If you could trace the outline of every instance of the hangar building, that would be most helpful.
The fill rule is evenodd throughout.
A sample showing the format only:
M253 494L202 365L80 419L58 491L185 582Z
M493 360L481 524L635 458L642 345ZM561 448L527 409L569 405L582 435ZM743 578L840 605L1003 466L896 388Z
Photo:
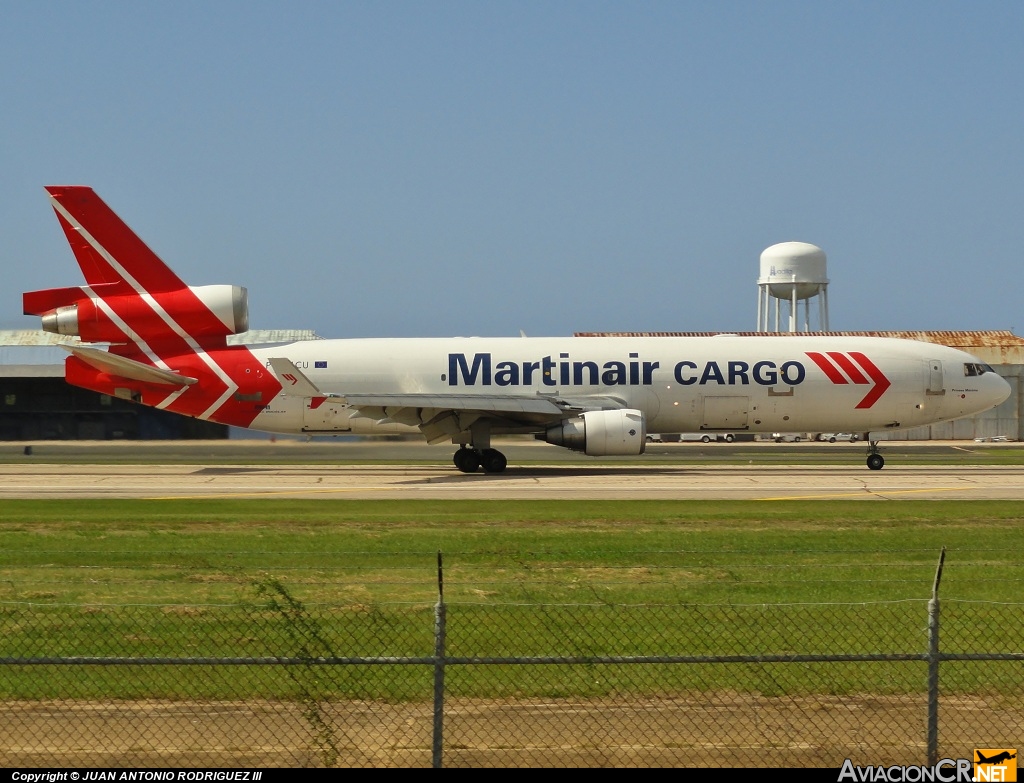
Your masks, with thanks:
M0 331L0 441L228 438L228 427L158 410L71 386L63 381L65 352L59 345L75 343L76 339L33 330ZM873 434L885 440L940 440L1003 436L1024 441L1024 338L1007 331L878 331L874 332L820 332L816 334L894 337L919 340L963 349L989 364L1011 384L1012 394L1001 406L974 417L908 430ZM255 330L227 338L231 344L273 344L320 338L309 330ZM708 336L717 333L677 332L614 333L621 336ZM595 336L607 334L587 332L577 336ZM761 332L742 332L733 334L765 334Z
M60 345L78 344L78 339L34 330L0 331L0 441L53 440L96 440L225 439L230 434L227 426L175 414L72 386L64 381L64 361L68 354ZM256 345L319 339L311 330L253 330L227 339L230 344Z

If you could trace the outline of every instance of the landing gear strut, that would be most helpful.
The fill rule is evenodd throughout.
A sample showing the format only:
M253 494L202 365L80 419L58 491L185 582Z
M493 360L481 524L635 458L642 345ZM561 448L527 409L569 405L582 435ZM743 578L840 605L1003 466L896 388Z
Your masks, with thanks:
M475 473L481 466L487 473L501 473L507 468L507 459L501 452L490 448L480 449L463 446L454 454L453 461L454 465L463 473Z
M452 458L455 465L462 473L474 473L481 467L488 473L501 473L507 468L507 458L500 452L490 447L491 437L491 423L485 419L474 422L469 428L469 443L464 442Z
M867 467L872 470L881 470L884 466L885 462L884 458L880 453L877 445L878 441L873 440L869 442L869 454L866 461Z

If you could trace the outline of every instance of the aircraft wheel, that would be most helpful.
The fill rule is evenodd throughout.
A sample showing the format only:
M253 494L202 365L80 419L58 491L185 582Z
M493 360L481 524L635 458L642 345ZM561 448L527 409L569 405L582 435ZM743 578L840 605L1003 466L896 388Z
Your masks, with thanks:
M501 452L493 449L487 449L482 452L480 461L485 471L489 473L499 473L504 471L507 466L507 459Z
M874 470L880 470L884 467L885 461L882 455L876 453L868 455L866 463L869 469Z
M461 448L454 454L453 461L456 467L463 473L473 473L477 471L480 466L480 459L478 455L474 450L466 448Z

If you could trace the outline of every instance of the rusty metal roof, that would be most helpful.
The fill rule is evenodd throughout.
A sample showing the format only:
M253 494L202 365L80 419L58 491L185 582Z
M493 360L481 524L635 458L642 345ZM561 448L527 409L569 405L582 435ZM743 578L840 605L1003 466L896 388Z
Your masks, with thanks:
M791 337L814 336L853 336L882 337L917 340L958 348L1019 348L1024 347L1024 337L1018 336L1007 330L947 331L839 331L817 332L621 332L576 332L573 336L580 337L707 337L719 335L756 336L787 336Z
M1018 348L1024 346L1024 338L1008 330L937 331L840 331L818 332L628 332L575 332L575 337L704 337L728 334L742 336L865 336L910 339L956 347L1009 347ZM62 344L79 344L79 338L48 333L40 330L0 330L0 346L54 346ZM251 330L243 334L230 336L228 340L229 344L243 344L248 345L322 339L311 330Z
M67 345L76 345L82 342L76 337L54 334L38 330L0 330L0 346L12 347L16 346L29 347ZM322 339L311 330L251 330L240 334L228 336L227 343L233 345L252 345L291 342Z
M9 347L18 346L28 347L33 346L54 346L64 344L79 344L80 340L76 337L53 334L37 330L1 330L0 335L0 345Z

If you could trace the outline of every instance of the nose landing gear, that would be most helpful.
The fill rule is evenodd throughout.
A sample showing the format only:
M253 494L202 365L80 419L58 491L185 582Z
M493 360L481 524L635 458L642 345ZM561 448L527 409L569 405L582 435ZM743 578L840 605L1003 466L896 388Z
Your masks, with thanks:
M871 470L881 470L884 466L885 462L884 458L880 453L877 445L878 441L871 440L869 447L869 454L866 461L867 467Z

